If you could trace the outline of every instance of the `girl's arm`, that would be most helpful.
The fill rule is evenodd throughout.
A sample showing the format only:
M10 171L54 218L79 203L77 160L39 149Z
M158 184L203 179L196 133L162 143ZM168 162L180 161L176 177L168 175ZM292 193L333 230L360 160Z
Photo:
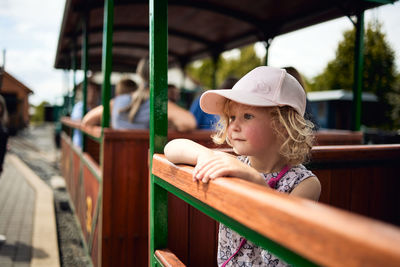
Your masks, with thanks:
M166 144L164 151L165 155L170 162L177 164L183 164L196 165L199 157L201 155L204 157L215 155L213 151L199 144L187 139L175 139Z
M193 172L193 180L200 180L204 183L206 183L211 179L228 176L241 178L250 181L263 185L267 185L266 184L263 178L255 169L240 161L230 154L212 150L187 139L176 139L171 141L165 146L164 151L165 155L170 162L177 163L196 165L196 166Z
M321 190L321 185L317 177L313 176L306 179L300 183L293 190L290 194L295 196L312 200L318 201L320 196Z
M168 101L168 120L172 122L178 131L183 132L192 130L196 128L197 126L196 120L192 113L180 107L174 103L170 101Z

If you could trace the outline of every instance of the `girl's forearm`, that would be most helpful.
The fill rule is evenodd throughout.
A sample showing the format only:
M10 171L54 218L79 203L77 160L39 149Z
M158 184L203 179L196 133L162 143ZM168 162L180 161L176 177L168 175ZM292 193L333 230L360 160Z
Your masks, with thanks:
M185 164L196 165L199 155L208 155L206 154L212 155L213 151L199 144L187 139L174 139L167 144L164 149L164 153L168 160L174 163L180 163Z

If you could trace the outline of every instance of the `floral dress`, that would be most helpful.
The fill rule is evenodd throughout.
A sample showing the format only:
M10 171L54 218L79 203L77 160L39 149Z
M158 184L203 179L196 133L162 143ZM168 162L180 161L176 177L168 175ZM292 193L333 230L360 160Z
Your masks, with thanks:
M238 253L228 262L226 266L236 266L245 267L249 266L253 267L260 266L267 266L274 267L289 266L289 265L264 249L255 245L247 240ZM218 266L221 266L230 256L234 254L239 247L243 237L231 229L221 223L219 227L218 248ZM315 175L301 164L292 167L283 175L276 185L275 189L280 192L289 193L301 182L306 179ZM278 176L278 172L274 173L262 173L267 183L272 177L273 178ZM244 156L240 156L238 159L250 165L250 162L248 158Z

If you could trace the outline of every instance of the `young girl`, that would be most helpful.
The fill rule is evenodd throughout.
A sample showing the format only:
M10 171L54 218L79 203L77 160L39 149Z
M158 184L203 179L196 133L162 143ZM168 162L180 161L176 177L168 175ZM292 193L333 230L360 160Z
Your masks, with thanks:
M194 181L200 181L206 183L210 180L226 176L236 177L270 187L278 191L314 200L318 200L321 190L319 181L315 175L301 164L306 160L312 145L313 140L312 123L304 119L306 100L304 90L294 77L287 74L285 70L263 66L253 70L240 79L231 90L213 90L205 92L200 99L200 106L207 113L220 115L219 130L213 137L214 141L219 144L227 142L239 156L236 158L228 154L211 150L205 147L186 139L177 139L168 143L165 148L165 155L171 162L196 165L193 174ZM248 241L221 223L219 230L218 261L218 266L286 266L287 264L268 252Z

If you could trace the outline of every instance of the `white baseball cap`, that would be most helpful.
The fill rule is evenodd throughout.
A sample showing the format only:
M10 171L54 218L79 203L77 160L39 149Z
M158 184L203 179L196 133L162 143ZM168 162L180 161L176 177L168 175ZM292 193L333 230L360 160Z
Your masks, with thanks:
M210 90L203 93L200 99L200 106L203 111L210 114L215 114L222 115L223 111L226 98L245 105L264 107L283 106L289 106L295 109L300 115L304 116L306 105L306 95L304 89L297 80L286 72L286 70L267 66L262 66L254 69L241 78L231 89Z

